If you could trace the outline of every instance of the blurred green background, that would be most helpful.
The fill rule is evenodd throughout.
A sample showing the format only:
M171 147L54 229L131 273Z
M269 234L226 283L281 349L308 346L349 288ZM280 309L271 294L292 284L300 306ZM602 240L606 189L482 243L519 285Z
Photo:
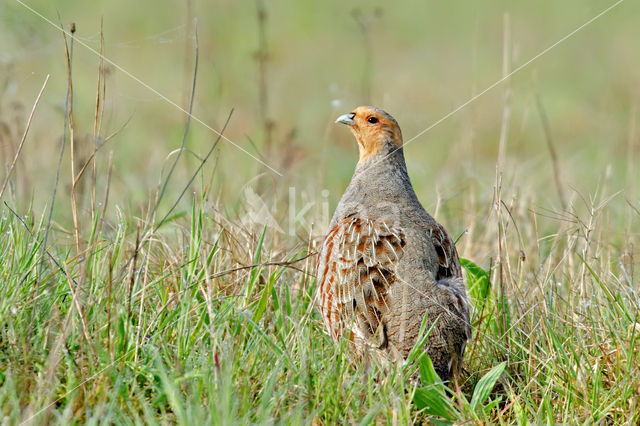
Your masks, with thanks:
M638 424L638 285L640 249L640 5L637 0L489 1L344 1L238 0L126 1L0 0L0 186L4 182L45 76L51 75L6 191L0 197L0 404L5 422L67 423L99 422L256 423L416 423L430 421L411 401L415 381L393 373L347 363L348 345L335 348L323 333L319 314L313 310L315 257L329 218L350 179L358 157L354 136L334 119L365 103L383 108L397 119L405 136L408 168L420 201L450 233L465 264L472 308L473 339L468 344L464 379L453 400L433 399L458 422ZM249 154L223 140L192 184L187 184L216 138L215 132L192 120L183 152L156 212L154 204L181 146L194 71L197 33L199 52L193 115L215 129L221 129L230 111L234 111L225 135ZM59 29L76 25L73 46L73 132L65 131L68 39ZM487 404L470 391L489 394L485 371L508 360L506 371ZM67 135L52 223L48 219L63 134ZM72 192L72 157L76 176L88 165ZM100 117L94 136L96 99L100 99ZM612 9L576 33L570 34L615 4ZM100 69L100 48L110 62ZM187 194L171 209L185 186Z
M399 121L406 141L480 92L611 5L613 1L464 2L298 1L66 1L24 0L28 6L65 29L74 21L77 29L73 53L74 120L77 149L86 159L93 149L93 132L99 58L82 44L99 51L102 19L105 56L180 106L187 108L194 66L196 22L199 42L199 63L193 115L219 130L233 107L234 111L226 136L282 173L280 177L225 141L219 145L206 173L215 170L214 194L230 211L242 202L246 186L261 187L277 200L286 199L290 185L311 200L328 188L331 212L350 178L358 153L351 134L332 120L360 104L371 104L387 110ZM405 147L411 178L427 210L439 210L445 222L456 222L452 234L464 228L463 202L473 190L475 201L491 205L501 129L506 120L503 191L509 196L529 195L537 208L553 210L561 208L541 116L545 112L567 198L594 195L605 181L612 191L626 191L616 202L625 207L625 198L638 201L638 89L640 81L640 3L627 0ZM12 190L19 205L43 208L50 198L63 128L67 74L64 41L60 32L17 1L5 0L0 5L0 140L3 169L13 156L32 105L47 73L51 75L17 167ZM180 145L186 114L108 63L102 139L117 132L98 152L98 199L105 188L109 155L114 154L110 202L134 213L145 209ZM215 134L193 121L185 145L194 155L185 153L169 186L170 193L177 194L215 139ZM69 217L67 205L61 203L55 217ZM70 175L63 170L61 185L69 191ZM261 24L258 10L265 11Z

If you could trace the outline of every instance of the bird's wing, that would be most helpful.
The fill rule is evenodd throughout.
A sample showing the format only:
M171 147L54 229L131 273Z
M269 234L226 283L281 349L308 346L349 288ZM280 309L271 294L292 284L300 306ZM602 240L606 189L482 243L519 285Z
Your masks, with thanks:
M443 377L448 377L451 372L459 372L462 366L462 360L467 341L471 338L471 333L469 309L470 305L468 299L457 251L453 241L446 230L435 221L427 230L438 257L438 270L435 277L437 286L440 290L438 297L439 301L439 309L434 309L440 317L439 321L443 322L442 335L447 349L443 353L441 359L432 356L437 371Z
M443 226L434 221L434 223L429 226L426 231L430 235L432 243L438 256L439 261L438 270L436 274L436 281L441 279L462 277L460 262L456 248L454 243L450 236Z
M378 330L380 319L388 308L385 301L388 288L396 279L395 273L398 260L402 257L405 238L402 232L388 223L350 216L335 224L330 230L325 238L319 258L317 272L318 304L327 328L336 340L343 336L353 339L361 339L371 345L381 348L386 345L386 337L383 330ZM350 331L349 336L344 332Z

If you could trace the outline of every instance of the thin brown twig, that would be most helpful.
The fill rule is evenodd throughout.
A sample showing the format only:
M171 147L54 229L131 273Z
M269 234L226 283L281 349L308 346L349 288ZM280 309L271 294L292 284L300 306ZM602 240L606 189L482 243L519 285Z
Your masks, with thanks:
M68 88L68 98L67 113L68 119L67 123L69 132L70 144L71 176L71 207L74 226L74 232L76 247L76 251L80 252L79 218L77 204L76 183L77 185L75 167L76 169L75 146L73 111L73 91L72 68L72 49L76 27L74 22L70 26L70 41L68 46L66 42L66 33L63 33L65 44L65 48L67 64Z
M95 221L96 209L96 193L97 171L96 153L99 147L98 139L102 129L102 122L104 114L104 99L106 95L106 84L103 58L105 53L104 42L104 32L103 19L101 16L100 29L100 59L98 67L98 73L96 95L96 102L94 120L93 138L94 146L93 152L90 160L93 166L92 171L91 211L92 217L92 222Z
M134 115L133 114L129 116L129 117L120 127L110 134L104 138L103 142L100 146L100 149L107 142L116 136L122 131L123 131L126 126L130 123Z
M557 155L551 134L551 130L549 121L539 95L536 92L536 104L540 117L551 159L554 177L554 181L563 210L566 210L567 206L566 196L562 184Z
M178 162L184 150L187 136L189 131L195 94L198 70L199 56L199 46L197 26L197 20L195 23L195 54L193 78L192 82L191 95L189 103L189 108L180 148L166 178L163 183L155 204L150 216L150 221L153 222L160 203L165 193L168 184L174 172Z
M506 298L505 289L506 273L504 265L507 260L504 245L506 243L504 234L505 230L502 221L502 169L508 136L508 132L511 114L510 103L510 98L511 90L510 79L504 89L504 104L502 117L497 160L496 165L496 174L494 188L494 206L496 210L496 217L498 236L497 240L498 246L498 257L497 261L499 278L500 300L503 305ZM510 76L509 72L511 65L511 57L510 53L511 45L511 38L510 15L506 12L503 17L503 76ZM501 308L501 331L506 330L506 311Z
M126 261L121 273L124 275L132 261L138 254L143 244L145 244L162 223L169 215L177 205L182 196L186 191L195 177L191 179L174 204L157 225L153 225L154 219L160 202L164 195L169 180L184 149L191 120L197 77L199 50L197 27L196 21L195 42L195 59L193 79L189 109L180 148L176 157L159 193L158 194L148 217L148 221L143 230L141 237L137 239L133 255ZM215 147L222 137L231 116L232 110L223 129L218 134L216 141L206 157L202 161L198 170L202 167Z
M273 123L269 118L269 96L267 80L269 53L266 33L267 11L263 0L257 0L258 43L259 47L256 53L256 57L259 67L259 109L263 127L264 135L264 140L266 155L269 156L271 148L272 138Z
M254 148L257 155L265 164L264 160L272 157L274 121L270 118L269 109L268 65L270 60L267 33L267 21L268 15L264 0L256 0L258 48L254 55L254 57L258 64L258 87L259 91L258 108L262 128L263 154L259 152L252 140L248 137L249 141ZM265 186L265 180L259 179L256 191L260 193L264 192ZM259 165L257 176L261 175L265 170L265 165Z
M627 203L635 212L639 217L640 215L640 210L635 206L632 203L628 198L625 198L625 199Z
M286 266L299 272L306 274L309 273L303 269L291 266L292 265L308 258L314 256L318 254L318 252L313 252L301 258L296 259L289 261L270 261L248 265L229 269L215 273L204 278L204 280L209 279L213 279L221 277L229 274L234 272L261 267L268 266Z
M107 142L121 132L128 124L133 116L131 116L120 128L110 135L106 137L102 140L102 143L96 146L95 150L91 153L89 157L83 165L80 170L73 185L76 185L90 164L95 161L96 156L99 151L105 146Z
M47 246L56 198L66 143L69 114L69 107L71 92L71 80L69 75L65 100L63 131L61 142L56 172L47 222L45 229L42 245L42 251L36 276L36 280L35 295L38 296L40 289L40 278L43 266L46 258L45 254L49 256L60 270L64 271L60 265L47 250ZM37 310L37 304L38 298L35 297L32 309L32 313L29 328L29 340L34 329L35 317ZM73 38L69 46L67 46L66 37L62 37L69 56L69 66L71 65L73 54ZM29 232L35 240L35 237L23 221L23 223ZM64 34L65 32L60 22L60 28ZM74 25L69 29L75 32L75 27ZM12 211L16 216L18 215Z
M93 355L96 356L95 348L91 344L91 339L89 335L87 323L84 316L82 308L78 299L78 295L74 288L73 280L69 272L68 268L68 264L66 261L64 264L64 270L72 297L72 301L75 306L82 325L82 333L85 340L87 346Z
M313 275L305 270L291 265L305 260L318 254L318 252L312 252L303 257L287 261L270 261L232 268L207 276L197 280L182 290L179 294L183 294L205 281L217 278L236 272L244 270L268 266L283 266L297 271L307 275ZM190 261L175 269L177 271L193 261Z
M197 175L200 171L213 152L220 141L220 137L219 136L211 147L206 156L203 158L198 167L194 172L189 180L176 200L172 206L154 228L153 230L154 232L166 221L169 216L177 206L179 202L188 189L191 184L195 179ZM229 114L225 123L221 130L221 134L225 132L234 110L232 109Z
M303 273L307 272L297 267L293 267L292 264L296 263L318 254L316 251L303 257L289 261L275 261L259 263L226 270L198 280L181 291L180 294L183 295L197 285L208 279L217 278L237 271L266 266L284 266L298 271ZM157 324L153 334L163 332L170 324L161 329L157 330ZM159 313L169 305L170 301L169 301L160 309ZM151 330L151 325L148 329ZM145 333L148 335L151 333Z
M100 213L98 226L97 228L99 233L102 230L107 207L109 199L110 188L113 166L113 151L111 151L109 156L106 186L105 190L104 199L102 204L102 208Z
M0 200L3 195L14 168L19 157L23 147L37 106L46 86L50 76L48 73L40 91L35 101L30 114L28 118L26 126L24 132L17 150L13 160L9 168L8 172L1 189L0 190Z
M363 38L364 67L363 68L363 92L365 103L371 104L372 84L373 54L372 28L375 23L382 15L382 11L380 8L376 8L369 14L364 14L360 9L356 8L351 11L351 15L358 25Z
M124 342L122 348L122 356L120 366L121 375L124 367L124 356L128 353L127 348L129 341L129 328L131 325L131 318L132 300L133 288L135 284L136 280L136 270L139 251L140 250L136 249L133 254L133 262L131 272L130 280L128 290L126 314L126 330L124 338ZM140 230L138 227L136 237L136 247L140 247Z

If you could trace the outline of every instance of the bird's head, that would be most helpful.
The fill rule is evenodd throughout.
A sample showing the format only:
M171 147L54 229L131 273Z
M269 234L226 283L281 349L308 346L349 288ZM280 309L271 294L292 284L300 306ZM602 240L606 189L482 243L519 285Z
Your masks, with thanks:
M336 119L336 123L342 123L349 126L357 141L359 147L360 161L377 154L381 154L385 155L395 149L402 146L402 136L401 131L395 119L385 111L374 107L366 106L360 106L350 113L342 115Z

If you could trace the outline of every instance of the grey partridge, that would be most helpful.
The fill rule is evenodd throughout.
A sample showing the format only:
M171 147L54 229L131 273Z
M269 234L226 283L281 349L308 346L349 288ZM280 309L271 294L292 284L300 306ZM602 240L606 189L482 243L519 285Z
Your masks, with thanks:
M384 362L402 362L415 345L423 319L427 315L428 327L434 326L423 348L432 360L436 372L445 381L460 370L466 342L471 336L468 297L456 248L448 232L426 212L416 196L407 172L402 145L402 134L396 120L384 111L373 107L360 106L350 113L341 116L335 121L348 125L358 143L359 159L353 177L337 207L322 245L317 264L317 303L327 330L334 340L348 339L357 359L373 355Z

